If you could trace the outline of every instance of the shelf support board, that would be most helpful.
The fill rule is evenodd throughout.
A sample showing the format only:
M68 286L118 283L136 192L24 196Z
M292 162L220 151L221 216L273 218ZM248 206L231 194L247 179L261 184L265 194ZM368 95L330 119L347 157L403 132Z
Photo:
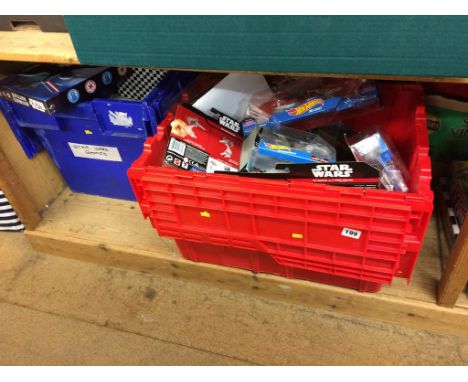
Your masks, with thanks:
M460 233L455 241L445 267L442 278L439 284L438 291L438 303L439 305L451 308L455 306L456 302L467 283L468 279L468 219L465 219Z
M328 285L265 274L256 274L245 270L189 261L181 257L173 240L158 237L148 221L143 219L136 203L73 193L66 189L44 214L42 222L34 231L27 230L26 235L35 250L43 253L158 275L163 277L185 279L195 282L208 283L271 300L282 300L326 310L453 335L468 337L468 304L449 309L437 305L435 293L437 271L426 270L427 264L438 264L438 259L428 263L427 258L419 263L425 269L413 277L412 284L396 283L391 287L385 288L379 293L362 293L352 290ZM424 288L423 292L415 293L415 288ZM424 276L428 278L421 280L415 278Z
M34 30L28 31L20 31L8 32L0 31L0 60L5 61L38 62L43 63L66 64L80 64L74 48L70 35L66 33L43 32Z

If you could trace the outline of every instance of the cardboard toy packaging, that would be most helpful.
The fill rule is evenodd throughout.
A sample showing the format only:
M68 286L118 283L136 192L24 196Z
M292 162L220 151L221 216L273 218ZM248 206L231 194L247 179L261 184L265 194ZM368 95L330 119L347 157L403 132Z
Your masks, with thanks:
M218 123L216 119L208 117L201 112L190 106L186 105L178 105L174 119L171 125L171 133L165 157L165 163L185 170L209 172L207 173L212 173L216 171L238 171L241 166L241 158L242 154L243 138L240 131L236 132Z
M42 112L51 114L62 109L80 102L108 94L114 89L118 79L126 74L126 68L121 68L65 66L38 64L27 67L19 73L12 74L0 81L0 97L5 99Z
M432 160L436 162L447 163L453 160L468 160L468 102L464 102L436 95L426 96L427 115L430 149L430 153Z
M375 189L379 188L380 180L380 175L377 169L363 162L344 162L338 162L325 164L323 163L285 163L277 164L274 172L263 172L258 173L246 172L240 172L236 174L245 177L252 177L266 179L297 179L309 183L325 183L329 185L368 188ZM229 172L221 172L227 174L233 174Z
M286 77L282 79L271 79L273 91L269 89L268 101L261 104L265 96L262 92L263 99L255 95L249 105L248 112L249 118L243 121L244 135L248 135L250 130L257 125L288 125L297 129L306 130L328 124L338 123L344 112L347 116L359 114L380 108L380 101L377 86L373 81L366 81L351 79L327 79L292 77Z

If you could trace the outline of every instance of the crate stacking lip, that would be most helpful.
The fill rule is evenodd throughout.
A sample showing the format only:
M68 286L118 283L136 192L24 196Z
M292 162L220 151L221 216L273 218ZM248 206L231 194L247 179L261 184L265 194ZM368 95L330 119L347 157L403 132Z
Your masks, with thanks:
M149 218L161 236L171 237L181 241L239 248L269 254L279 265L379 284L390 284L394 276L410 278L432 210L433 195L430 186L431 173L428 152L425 112L422 104L420 87L414 85L384 84L380 88L385 108L376 114L347 122L354 127L365 128L379 122L392 137L406 162L413 177L411 193L404 193L314 184L305 179L269 180L218 174L207 174L160 167L172 115L168 116L158 130L158 135L147 141L144 153L128 172L144 216Z

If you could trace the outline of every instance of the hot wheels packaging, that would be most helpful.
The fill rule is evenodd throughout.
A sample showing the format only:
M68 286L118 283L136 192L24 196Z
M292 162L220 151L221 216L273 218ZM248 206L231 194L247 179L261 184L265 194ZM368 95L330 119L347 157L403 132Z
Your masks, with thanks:
M247 115L248 119L244 121L243 128L247 135L255 125L272 123L286 124L296 128L305 129L333 123L340 119L335 114L346 110L355 109L371 105L378 105L378 93L374 82L365 80L345 79L286 77L280 78L273 76L270 80L270 89L266 92L260 92L252 96L249 105ZM321 118L319 123L307 123L311 117Z
M278 125L265 127L259 130L255 145L252 149L250 159L247 165L247 171L252 172L282 172L276 169L277 163L327 163L336 161L336 150L318 135Z

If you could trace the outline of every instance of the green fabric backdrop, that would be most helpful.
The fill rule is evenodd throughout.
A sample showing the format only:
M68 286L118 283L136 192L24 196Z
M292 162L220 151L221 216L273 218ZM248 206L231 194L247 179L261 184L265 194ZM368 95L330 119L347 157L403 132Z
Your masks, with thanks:
M196 69L269 71L280 72L305 72L468 77L468 17L395 16L182 16L66 16L65 20L80 60L84 64L144 66Z

